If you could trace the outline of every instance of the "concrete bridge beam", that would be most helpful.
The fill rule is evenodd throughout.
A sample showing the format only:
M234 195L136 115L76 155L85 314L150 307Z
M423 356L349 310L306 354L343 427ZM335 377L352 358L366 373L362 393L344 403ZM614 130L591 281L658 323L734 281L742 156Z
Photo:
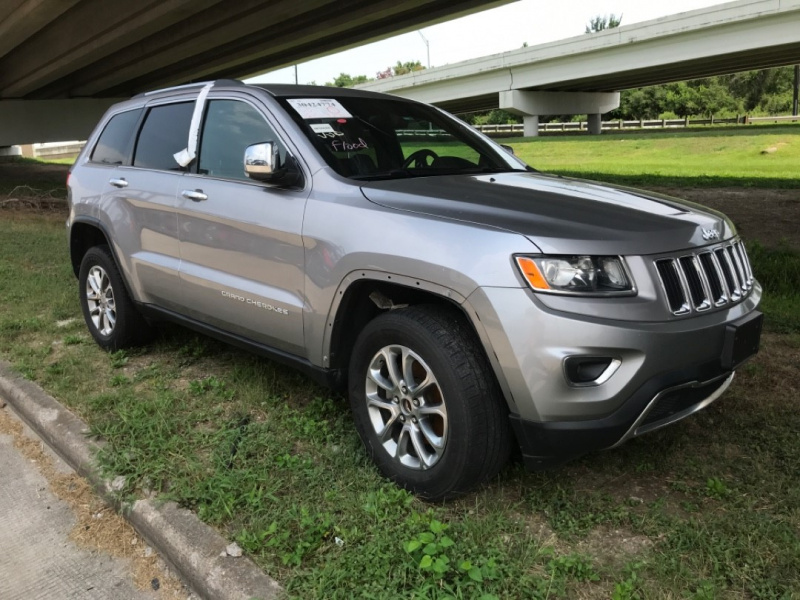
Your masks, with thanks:
M29 100L0 100L0 147L21 144L51 142L67 140L85 140L104 113L112 104L121 100L121 98L105 98L99 99Z

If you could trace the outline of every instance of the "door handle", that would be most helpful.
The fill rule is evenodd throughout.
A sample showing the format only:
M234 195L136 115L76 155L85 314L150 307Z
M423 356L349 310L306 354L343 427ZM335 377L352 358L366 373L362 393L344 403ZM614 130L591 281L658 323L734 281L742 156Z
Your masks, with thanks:
M123 178L113 178L109 180L109 182L112 186L119 188L124 188L128 186L128 182Z
M199 189L193 190L183 190L181 194L183 197L191 200L197 202L207 200L208 196Z

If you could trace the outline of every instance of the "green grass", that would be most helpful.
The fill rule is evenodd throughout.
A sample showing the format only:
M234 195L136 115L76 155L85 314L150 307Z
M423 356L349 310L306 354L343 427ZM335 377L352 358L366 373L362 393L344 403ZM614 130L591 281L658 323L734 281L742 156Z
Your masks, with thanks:
M702 130L692 129L672 132L604 133L599 136L586 135L557 137L513 138L498 141L512 146L518 156L532 166L542 171L627 185L658 186L717 187L726 186L799 188L798 167L800 160L800 126L786 126L728 128L721 130ZM761 154L768 148L777 148L776 152Z
M35 159L17 157L9 161L0 162L0 202L13 192L14 197L23 196L27 197L56 198L64 198L66 194L66 180L68 168L74 161L69 159L61 159L53 161L42 161ZM17 190L21 187L32 189Z
M106 443L98 459L109 474L127 476L126 494L132 497L151 491L184 504L241 546L296 598L685 598L800 599L800 447L800 396L796 391L800 339L798 254L750 243L754 269L766 287L765 311L774 331L766 336L761 355L743 368L724 399L678 425L633 441L618 450L595 454L548 474L530 474L514 463L486 488L448 505L426 505L382 479L369 462L353 429L347 403L293 371L175 327L163 327L155 342L142 350L102 353L85 330L77 299L77 285L69 265L61 215L2 211L0 225L0 355L79 414Z

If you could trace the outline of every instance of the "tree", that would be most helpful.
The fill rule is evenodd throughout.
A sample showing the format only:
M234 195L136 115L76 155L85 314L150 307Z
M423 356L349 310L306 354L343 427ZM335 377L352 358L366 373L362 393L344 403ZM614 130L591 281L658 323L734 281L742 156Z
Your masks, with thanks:
M384 79L389 77L402 75L416 71L424 70L426 67L419 61L410 61L403 63L399 61L394 67L387 67L387 69L376 74L377 79Z
M622 14L618 17L613 13L607 16L605 15L599 15L590 20L589 24L585 28L585 33L592 33L601 31L607 29L615 28L620 26L623 16Z
M424 70L425 66L419 61L409 61L402 64L399 60L394 68L393 66L394 75L403 75L415 71Z
M369 78L365 75L358 75L354 77L345 73L340 73L340 75L335 78L333 82L328 82L324 85L331 87L351 87L355 85L369 81Z

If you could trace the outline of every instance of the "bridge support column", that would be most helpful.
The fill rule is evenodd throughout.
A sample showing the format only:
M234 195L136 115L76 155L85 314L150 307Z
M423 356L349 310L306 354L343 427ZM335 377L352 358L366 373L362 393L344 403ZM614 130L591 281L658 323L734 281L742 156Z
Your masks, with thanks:
M11 160L15 157L18 157L22 155L20 146L0 146L0 162L3 162Z
M588 130L590 134L597 135L601 134L602 124L602 114L598 113L588 114Z
M620 92L555 92L511 90L500 92L499 107L515 114L522 115L524 119L524 135L538 135L538 122L539 116L548 115L566 115L585 114L589 115L589 133L600 134L601 115L618 107L620 102ZM533 123L534 118L536 122L536 133L529 133L529 122Z
M538 136L539 119L539 115L524 115L523 118L523 135L526 137L533 137Z

